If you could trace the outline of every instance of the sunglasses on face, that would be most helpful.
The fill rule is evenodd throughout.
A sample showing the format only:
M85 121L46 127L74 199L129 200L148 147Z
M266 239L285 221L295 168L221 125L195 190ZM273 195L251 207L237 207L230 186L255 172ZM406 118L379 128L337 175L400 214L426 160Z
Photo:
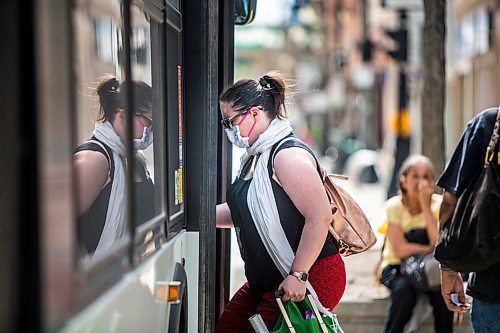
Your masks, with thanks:
M153 123L153 119L143 114L139 113L135 113L135 115L141 118L142 118L143 123L145 127L151 127Z
M236 115L235 116L222 118L221 123L225 128L231 129L233 126L233 122L237 117L245 115L249 112L251 108L248 108L247 110L242 113L240 113Z

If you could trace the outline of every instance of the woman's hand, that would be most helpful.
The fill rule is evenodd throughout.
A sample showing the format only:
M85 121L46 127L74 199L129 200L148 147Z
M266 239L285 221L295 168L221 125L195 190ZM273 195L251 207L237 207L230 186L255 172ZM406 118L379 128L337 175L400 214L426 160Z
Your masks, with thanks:
M426 181L420 181L418 185L418 198L420 206L422 210L429 208L430 210L432 195L434 191L434 187L430 182Z
M285 295L282 297L282 301L287 301L290 299L295 302L299 302L304 300L306 292L306 283L298 280L295 276L288 275L280 285L277 290L283 289Z
M441 269L441 293L447 307L451 311L465 312L470 308L470 304L466 303L466 300L463 285L463 281L460 273L445 269ZM459 302L463 305L458 305L452 301L451 296L453 293L457 294Z
M419 182L418 187L418 196L419 204L426 222L426 228L429 240L431 247L434 247L437 241L438 235L438 222L433 212L431 207L435 184L432 181L424 180Z

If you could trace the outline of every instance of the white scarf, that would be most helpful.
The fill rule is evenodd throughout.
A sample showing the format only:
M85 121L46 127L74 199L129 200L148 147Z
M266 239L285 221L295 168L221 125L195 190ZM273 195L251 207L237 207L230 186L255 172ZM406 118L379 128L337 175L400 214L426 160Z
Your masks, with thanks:
M255 143L248 149L246 153L241 159L241 163L240 174L244 164L251 156L260 154L253 176L253 180L250 184L247 197L247 203L253 220L264 245L276 266L284 277L288 276L295 256L286 236L281 224L270 178L268 172L268 163L270 156L270 151L274 144L290 134L292 130L289 121L281 120L275 118L265 132L261 134ZM307 287L320 311L325 314L332 315L329 311L321 305L315 292L309 282L307 282Z
M118 240L125 236L127 232L127 225L125 217L126 211L125 201L126 199L126 185L124 165L123 160L126 156L124 146L120 138L116 133L110 122L107 121L103 123L97 123L93 132L94 136L113 150L114 173L104 227L102 232L96 249L93 255L92 260L94 261L106 254L115 243Z

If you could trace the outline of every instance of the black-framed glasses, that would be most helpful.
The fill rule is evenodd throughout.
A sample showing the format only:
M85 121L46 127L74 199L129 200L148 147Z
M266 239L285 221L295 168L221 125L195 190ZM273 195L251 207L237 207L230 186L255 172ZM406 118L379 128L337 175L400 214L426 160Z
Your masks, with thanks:
M231 117L226 117L221 119L221 124L226 128L231 129L233 126L232 122L233 122L234 118L235 120L238 116L242 116L246 114L250 111L251 108L249 108L243 112Z

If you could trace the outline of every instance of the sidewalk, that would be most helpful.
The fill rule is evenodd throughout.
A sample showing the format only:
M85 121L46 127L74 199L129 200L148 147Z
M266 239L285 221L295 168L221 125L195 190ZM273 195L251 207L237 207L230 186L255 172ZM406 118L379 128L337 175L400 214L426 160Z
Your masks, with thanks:
M381 258L381 250L383 242L383 235L379 234L377 230L381 223L386 194L385 188L379 184L365 184L357 185L352 181L349 181L340 183L357 202L366 214L377 237L377 242L371 249L364 253L358 255L354 255L344 258L346 268L347 280L346 289L341 302L365 299L380 299L387 298L389 294L386 288L378 283L376 273L377 266Z

